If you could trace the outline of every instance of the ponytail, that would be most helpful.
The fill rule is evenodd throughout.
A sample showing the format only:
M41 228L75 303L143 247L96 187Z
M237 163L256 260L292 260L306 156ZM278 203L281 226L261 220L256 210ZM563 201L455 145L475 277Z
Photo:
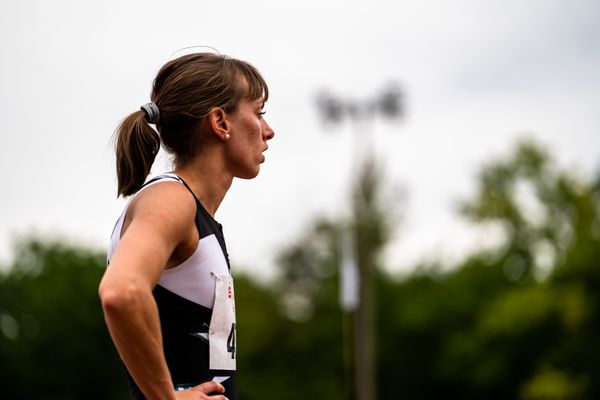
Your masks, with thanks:
M118 196L128 196L134 193L142 187L160 148L160 138L156 131L149 125L145 118L146 114L144 111L136 111L124 119L117 129L115 142L116 164L118 183Z

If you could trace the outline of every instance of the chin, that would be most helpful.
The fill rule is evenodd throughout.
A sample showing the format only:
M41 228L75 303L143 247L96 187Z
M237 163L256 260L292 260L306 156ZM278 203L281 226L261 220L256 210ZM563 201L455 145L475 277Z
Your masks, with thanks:
M238 178L247 180L255 178L259 173L260 169L259 165L256 169L244 171L236 176L238 177Z

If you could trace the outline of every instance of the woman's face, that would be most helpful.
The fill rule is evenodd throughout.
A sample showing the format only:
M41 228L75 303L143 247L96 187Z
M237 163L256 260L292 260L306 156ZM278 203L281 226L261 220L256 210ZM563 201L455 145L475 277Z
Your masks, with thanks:
M273 138L274 132L263 117L264 111L263 112L264 103L263 98L253 100L242 100L239 104L237 109L234 113L230 115L230 137L227 143L226 158L234 176L245 179L251 179L258 175L260 168L260 164L264 162L265 158L262 153L268 149L267 141Z

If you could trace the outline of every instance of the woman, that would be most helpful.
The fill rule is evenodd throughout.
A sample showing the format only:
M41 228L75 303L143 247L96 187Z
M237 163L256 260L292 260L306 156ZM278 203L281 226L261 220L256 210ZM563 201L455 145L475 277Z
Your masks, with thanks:
M154 82L151 101L123 120L116 133L116 158L119 195L131 196L114 229L108 254L108 267L100 284L99 291L106 322L117 349L127 368L131 399L235 399L235 316L233 288L221 225L213 218L234 177L249 179L256 176L264 159L263 153L274 133L263 117L263 106L268 97L268 87L257 70L246 62L211 53L196 53L178 58L163 65ZM172 173L161 175L144 184L161 144L173 155L175 169Z

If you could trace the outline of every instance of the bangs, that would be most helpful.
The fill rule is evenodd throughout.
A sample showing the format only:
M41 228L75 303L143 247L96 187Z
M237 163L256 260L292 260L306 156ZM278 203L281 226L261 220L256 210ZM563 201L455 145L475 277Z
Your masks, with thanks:
M243 90L242 98L249 100L254 100L262 98L265 103L268 100L269 92L266 82L259 72L251 65L245 62L237 60L234 61L237 71L240 76L244 78L246 84Z

